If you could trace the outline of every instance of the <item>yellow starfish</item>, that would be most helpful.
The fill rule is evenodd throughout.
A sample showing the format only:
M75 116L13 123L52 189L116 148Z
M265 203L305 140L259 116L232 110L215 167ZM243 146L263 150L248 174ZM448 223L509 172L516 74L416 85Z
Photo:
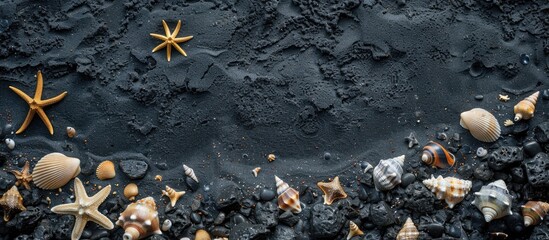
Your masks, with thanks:
M337 176L330 182L318 182L317 185L322 191L324 194L323 196L324 200L324 204L330 205L337 199L342 199L347 198L347 195L341 185L338 176Z
M109 230L114 228L113 223L105 216L98 211L99 206L108 196L112 187L109 185L105 187L100 191L91 197L88 196L82 183L79 178L75 178L74 183L74 188L75 202L71 203L58 205L52 208L51 211L60 214L69 214L75 216L75 224L70 238L73 240L79 239L88 221L92 221Z
M31 174L29 172L30 166L28 161L27 160L22 170L21 171L15 170L10 171L15 175L16 179L16 180L15 186L19 186L22 184L27 190L31 190L30 183L32 180L33 179Z
M43 79L41 71L38 71L37 76L37 85L35 93L34 98L29 97L29 96L20 90L10 85L9 88L26 101L29 105L30 109L21 127L17 130L16 134L20 134L28 127L34 116L36 112L44 123L52 136L54 131L52 125L43 108L58 102L64 98L67 93L66 91L53 98L42 100L43 84Z
M160 40L165 41L159 45L152 50L153 53L165 47L167 47L167 60L170 61L171 59L171 48L172 46L183 55L187 56L186 52L176 43L183 43L188 41L192 39L194 37L192 36L188 36L180 38L176 38L176 37L179 32L181 25L181 20L179 20L177 25L173 33L170 33L168 26L164 20L162 20L162 22L165 32L165 36L159 34L151 33L150 34L151 36Z

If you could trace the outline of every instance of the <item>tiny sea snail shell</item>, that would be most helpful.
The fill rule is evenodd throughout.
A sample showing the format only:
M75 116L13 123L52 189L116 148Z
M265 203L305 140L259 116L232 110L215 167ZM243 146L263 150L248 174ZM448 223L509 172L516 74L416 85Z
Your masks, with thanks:
M501 133L501 129L499 124L496 118L489 112L481 108L475 108L468 111L462 112L460 115L460 124L463 128L468 129L473 137L480 141L485 142L494 142L499 138Z
M514 111L515 115L514 120L515 122L520 120L522 119L526 120L530 119L534 116L535 106L540 93L541 92L537 91L523 100L518 103L514 106Z
M433 166L440 168L445 168L452 167L455 162L455 156L451 153L446 150L443 146L435 142L430 142L424 146L423 151L421 158L422 161L427 164Z

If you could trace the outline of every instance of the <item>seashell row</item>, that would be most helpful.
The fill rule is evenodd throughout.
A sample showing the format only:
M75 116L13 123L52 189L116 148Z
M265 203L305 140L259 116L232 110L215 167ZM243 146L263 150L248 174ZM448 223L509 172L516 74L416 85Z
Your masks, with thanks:
M399 240L416 240L418 239L420 234L418 230L414 224L411 218L407 218L407 219L402 228L397 235L396 239Z
M451 153L446 150L443 146L435 142L430 142L424 146L422 155L421 160L425 163L432 166L440 168L445 168L452 167L455 162L455 156Z
M275 176L278 198L278 204L280 209L285 210L289 210L294 213L300 213L302 209L300 204L299 197L299 192L293 188L289 187L289 185L282 180L276 176Z
M522 207L522 212L524 219L524 225L527 227L531 225L536 225L540 223L543 219L549 212L549 203L544 202L540 201L529 201L524 205Z
M174 207L176 203L186 192L184 191L177 191L174 189L168 186L165 186L165 190L162 190L162 194L163 196L167 196L170 200L170 203L172 207Z
M184 164L183 163L183 168L185 175L191 178L196 182L198 183L199 182L195 174L193 169Z
M9 190L4 193L0 198L0 204L4 209L4 215L3 220L7 222L8 221L10 220L10 216L11 212L15 210L20 211L25 211L26 209L23 204L23 199L18 190L16 186L12 186Z
M468 129L471 133L473 137L480 141L485 142L494 142L499 138L501 133L501 129L499 124L496 118L489 112L481 108L475 108L468 111L462 112L460 115L460 124L463 128Z
M98 166L96 170L96 175L99 180L106 180L114 178L116 175L115 166L113 162L108 160L101 162Z
M124 189L124 196L130 200L131 201L135 200L135 198L138 194L138 188L136 184L134 183L129 183Z
M530 119L534 116L535 106L540 93L541 92L537 91L523 100L518 103L514 106L514 111L515 115L514 120L515 122L520 120L522 119L526 120Z
M431 178L423 181L423 184L435 194L436 198L440 200L444 200L448 204L449 208L453 208L456 204L462 201L470 190L472 186L472 181L464 180L452 177L448 177L444 178L440 175L436 178L431 174Z
M375 187L378 191L385 191L393 189L397 185L401 183L401 178L403 171L402 167L404 163L405 157L406 156L402 155L401 156L389 159L384 160L380 160L380 161L373 171L373 179Z
M35 166L32 174L34 182L39 188L48 190L55 189L59 188L67 184L68 182L79 174L81 169L80 166L80 160L77 158L68 157L63 154L55 152L48 154L43 157L37 162Z
M349 234L348 234L346 239L349 240L353 237L356 236L360 236L364 235L364 232L359 228L357 224L356 225L353 221L349 221Z
M511 215L511 196L504 181L502 180L498 180L485 186L483 186L479 192L475 192L475 200L471 203L474 205L483 213L486 222L490 222L491 220L501 218L507 215Z
M119 218L116 224L124 229L123 240L132 240L143 239L153 234L162 234L160 227L157 209L153 197L146 197L128 205L126 209L121 213Z

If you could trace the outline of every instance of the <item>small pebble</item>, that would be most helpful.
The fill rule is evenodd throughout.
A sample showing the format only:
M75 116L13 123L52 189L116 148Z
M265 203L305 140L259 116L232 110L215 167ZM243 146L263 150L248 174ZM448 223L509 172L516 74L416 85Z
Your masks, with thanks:
M479 147L476 152L477 157L478 157L482 159L482 158L487 157L485 156L489 153L488 152L485 148L481 147Z
M273 190L267 189L262 189L261 193L260 194L260 199L263 201L269 201L275 198L276 194Z
M410 173L405 173L407 174L402 175L401 179L401 183L402 187L406 187L407 186L416 180L416 176L414 174Z
M172 224L171 220L167 219L163 222L163 223L161 227L161 230L165 232L169 230L171 228Z
M329 152L325 152L324 155L324 159L326 160L330 160L331 158L331 154Z
M447 134L442 132L443 133L436 133L436 138L439 140L443 141L447 140Z
M15 148L15 144L14 140L10 138L6 138L5 141L5 143L10 150L13 150Z
M482 101L484 97L483 95L477 95L473 98L478 101Z
M225 221L225 217L226 217L225 213L221 212L220 212L214 220L214 225L220 225Z
M458 226L452 225L447 229L446 233L450 236L456 238L458 238L458 240L461 236L461 230Z
M202 221L202 217L198 214L199 213L193 212L190 217L191 221L196 224L198 224Z
M434 223L426 226L426 229L428 233L431 237L437 238L442 237L443 234L445 229L443 228L445 227L438 223Z
M542 91L542 99L547 100L549 100L549 89L546 89Z
M533 157L538 153L543 151L541 146L538 142L534 141L530 141L523 144L523 149L526 154L531 157Z
M520 62L524 65L525 65L529 64L530 60L529 55L525 54L521 54L520 57Z

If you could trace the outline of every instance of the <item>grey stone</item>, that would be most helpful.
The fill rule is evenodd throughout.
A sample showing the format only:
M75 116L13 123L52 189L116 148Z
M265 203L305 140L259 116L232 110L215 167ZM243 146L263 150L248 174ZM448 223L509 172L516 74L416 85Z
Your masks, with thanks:
M146 174L148 169L148 165L145 161L137 160L124 160L119 163L119 165L120 169L131 179L133 180L138 179L142 179Z

